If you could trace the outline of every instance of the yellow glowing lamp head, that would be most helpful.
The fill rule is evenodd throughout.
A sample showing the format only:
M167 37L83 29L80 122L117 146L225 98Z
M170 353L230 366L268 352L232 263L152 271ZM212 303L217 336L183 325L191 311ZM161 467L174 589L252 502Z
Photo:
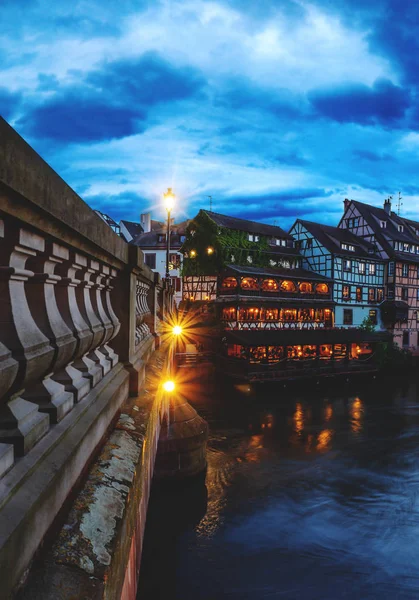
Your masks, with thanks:
M172 329L174 335L180 335L182 332L182 327L178 325L177 325L173 327L173 331Z
M165 208L170 212L173 208L176 195L172 192L172 188L168 188L167 192L163 194Z
M191 258L195 258L197 254L195 250L191 250L190 252L190 256Z
M169 381L164 382L163 387L166 392L173 392L175 388L175 383L171 380L167 380Z
M214 252L213 246L212 248L211 246L207 248L207 253L208 255L212 255Z

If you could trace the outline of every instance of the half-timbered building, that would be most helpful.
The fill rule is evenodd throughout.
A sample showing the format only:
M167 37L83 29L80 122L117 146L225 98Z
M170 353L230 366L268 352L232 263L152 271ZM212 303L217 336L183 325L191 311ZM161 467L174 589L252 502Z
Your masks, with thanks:
M373 245L377 254L388 262L385 271L385 299L380 305L381 319L388 330L392 332L394 341L400 346L418 349L419 310L419 224L401 217L391 210L391 200L385 200L383 208L373 206L353 200L345 200L344 214L339 224L339 228L346 229Z
M348 230L298 219L290 229L290 233L295 238L297 246L302 256L302 267L333 280L333 299L335 303L335 327L359 327L367 318L378 330L383 328L380 315L379 306L384 299L384 280L385 262L376 251L373 243L355 235Z

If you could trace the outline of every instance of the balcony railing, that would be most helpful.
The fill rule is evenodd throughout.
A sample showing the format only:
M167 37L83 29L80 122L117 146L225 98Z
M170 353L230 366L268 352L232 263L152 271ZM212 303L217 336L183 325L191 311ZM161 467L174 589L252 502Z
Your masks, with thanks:
M323 322L301 321L256 321L229 321L225 320L223 321L225 329L234 330L241 330L280 329L290 329L294 330L309 329L319 329L332 328L331 323Z
M269 291L265 290L244 289L240 287L234 288L221 288L218 292L218 296L237 296L260 297L276 299L294 299L327 300L331 301L332 299L331 293L323 294L325 293L309 292L310 293L297 291L295 292L289 292L282 290Z

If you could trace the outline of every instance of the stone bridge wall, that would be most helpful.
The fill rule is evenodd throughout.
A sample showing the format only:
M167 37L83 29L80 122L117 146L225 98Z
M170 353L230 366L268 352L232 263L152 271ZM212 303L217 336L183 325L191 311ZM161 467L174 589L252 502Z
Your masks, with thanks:
M158 323L170 308L172 288L166 289L157 275L144 265L142 252L119 238L4 120L0 119L0 579L3 598L15 587L24 574L33 556L70 494L129 395L136 395L140 389L146 363L158 342Z

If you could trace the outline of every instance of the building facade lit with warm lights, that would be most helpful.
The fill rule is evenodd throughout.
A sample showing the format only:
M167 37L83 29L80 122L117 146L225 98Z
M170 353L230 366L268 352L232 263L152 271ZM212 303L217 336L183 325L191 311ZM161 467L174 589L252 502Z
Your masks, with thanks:
M303 267L304 256L300 252L292 235L278 227L226 216L202 210L189 226L186 241L183 246L185 271L190 276L205 281L209 277L217 279L214 291L216 313L223 330L219 366L227 375L253 381L277 380L283 378L325 374L377 370L373 360L375 343L383 339L388 339L387 332L364 331L355 327L348 329L336 327L335 320L336 305L333 274L326 275ZM373 262L383 264L378 256Z
M384 299L385 279L384 281L385 262L376 251L374 245L370 242L354 235L351 231L298 219L290 229L290 233L295 238L297 246L302 256L302 263L303 267L333 280L333 299L335 303L335 327L359 327L366 319L378 329L383 329L379 307Z
M395 342L400 346L417 350L419 346L419 223L401 217L392 211L391 202L388 198L384 203L383 208L373 206L352 200L344 200L344 214L339 224L340 228L347 229L374 246L378 255L386 261L385 278L385 297L380 306L381 318L384 325L392 334Z

